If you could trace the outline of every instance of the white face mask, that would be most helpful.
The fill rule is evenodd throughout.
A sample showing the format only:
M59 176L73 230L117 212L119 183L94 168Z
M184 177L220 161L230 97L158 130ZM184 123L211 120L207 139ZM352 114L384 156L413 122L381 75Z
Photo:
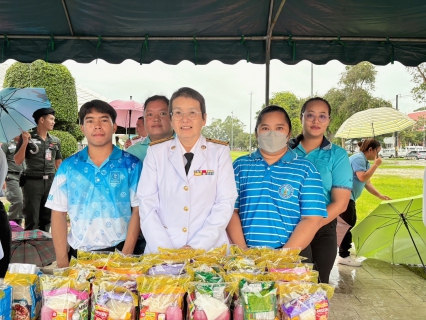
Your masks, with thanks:
M276 131L270 130L270 131L259 134L257 138L258 140L259 147L263 150L269 153L274 153L284 148L287 144L288 140L288 136L283 133Z

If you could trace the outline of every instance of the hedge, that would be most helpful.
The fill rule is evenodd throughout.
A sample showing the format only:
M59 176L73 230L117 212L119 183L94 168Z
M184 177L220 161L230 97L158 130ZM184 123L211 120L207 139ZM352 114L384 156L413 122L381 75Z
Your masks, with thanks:
M47 96L51 102L52 106L56 113L55 116L58 124L65 123L76 123L78 116L78 106L75 81L68 69L64 66L60 64L51 64L41 60L37 60L29 64L15 62L6 72L3 87L13 87L17 88L34 87L41 87L46 89Z
M76 139L70 134L68 132L53 130L48 133L54 136L55 136L61 140L61 148L62 158L64 159L70 156L78 151L78 148Z

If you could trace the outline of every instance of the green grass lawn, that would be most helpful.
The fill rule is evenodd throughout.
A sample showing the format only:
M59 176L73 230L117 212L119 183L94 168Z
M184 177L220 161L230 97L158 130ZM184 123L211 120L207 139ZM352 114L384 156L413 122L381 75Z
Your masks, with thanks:
M244 155L248 154L248 152L246 151L231 151L231 155L232 161L233 161L238 158Z
M379 192L392 198L392 199L396 199L419 195L423 193L423 179L412 179L406 178L402 179L401 177L393 175L382 175L380 176L372 177L371 182ZM368 215L368 214L378 206L382 200L372 195L366 190L364 190L361 196L356 202L357 216L358 223Z

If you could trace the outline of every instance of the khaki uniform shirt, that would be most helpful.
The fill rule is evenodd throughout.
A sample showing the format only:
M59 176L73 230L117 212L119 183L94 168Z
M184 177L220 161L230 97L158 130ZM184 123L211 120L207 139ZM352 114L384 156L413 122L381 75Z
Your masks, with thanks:
M39 176L47 174L54 174L56 171L55 160L62 159L60 144L60 140L58 138L51 135L47 132L47 137L45 141L42 140L40 136L35 131L31 133L31 139L36 143L39 148L38 153L34 154L31 153L30 150L35 151L36 149L32 143L29 141L25 152L26 174L30 176ZM18 152L22 144L22 137L18 145L17 143L15 154Z
M22 172L23 170L23 165L17 165L14 160L14 156L16 148L16 144L15 141L11 141L13 142L3 143L1 147L6 156L7 161L8 165L8 171L15 172L15 173Z

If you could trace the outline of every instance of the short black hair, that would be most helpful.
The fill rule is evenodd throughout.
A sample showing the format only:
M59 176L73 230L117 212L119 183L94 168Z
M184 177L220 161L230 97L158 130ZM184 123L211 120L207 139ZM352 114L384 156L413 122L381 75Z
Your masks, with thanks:
M169 113L173 112L172 111L172 104L175 99L179 97L191 98L199 102L200 104L200 110L202 114L202 118L204 121L206 112L206 106L204 97L197 91L191 88L187 87L183 87L174 92L170 99L169 108Z
M145 109L149 102L160 100L165 102L168 107L169 103L169 99L166 96L160 95L155 95L146 99L146 101L144 103L144 107Z
M331 116L331 107L329 103L326 99L319 97L314 97L309 99L303 104L300 115L301 118L302 116L305 111L308 104L313 101L321 101L325 103L327 105L329 114L327 115Z
M140 120L144 120L144 118L145 117L141 116L137 119Z
M254 132L257 133L257 129L262 120L264 115L271 112L279 112L283 113L287 124L288 124L289 128L289 131L290 133L292 128L291 121L288 114L284 108L278 105L269 105L261 110L258 116L256 121L255 128Z
M91 101L84 103L81 107L79 111L79 115L80 125L84 124L84 119L86 115L90 113L94 110L100 113L108 114L110 117L113 123L115 124L117 116L117 112L116 111L111 105L104 101L100 100L91 100Z

